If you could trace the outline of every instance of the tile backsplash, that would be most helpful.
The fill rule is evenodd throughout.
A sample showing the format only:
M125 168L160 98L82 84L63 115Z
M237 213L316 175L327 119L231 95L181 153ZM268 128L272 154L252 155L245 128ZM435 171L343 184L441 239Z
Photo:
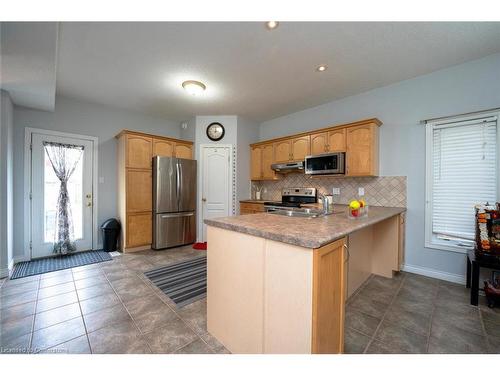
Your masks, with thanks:
M358 187L364 188L365 193L364 197L368 205L379 206L406 207L407 201L407 176L362 177L357 178L351 177L312 177L308 175L293 173L284 176L282 179L273 181L256 181L252 182L252 198L255 198L255 191L261 188L262 199L267 200L281 200L281 189L287 187L314 187L318 189L318 194L332 194L332 188L340 188L340 195L333 195L334 203L344 204L348 204L350 200L358 197Z

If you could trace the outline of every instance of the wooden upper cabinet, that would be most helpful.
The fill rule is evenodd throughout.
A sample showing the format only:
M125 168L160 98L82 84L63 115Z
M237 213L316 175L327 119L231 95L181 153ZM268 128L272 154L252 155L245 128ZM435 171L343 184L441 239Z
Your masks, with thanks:
M352 123L339 125L277 139L264 141L250 145L253 153L260 152L258 158L253 156L252 167L255 162L255 167L252 171L252 179L274 179L280 176L270 169L270 163L286 163L304 160L306 156L338 152L346 152L346 176L377 176L379 171L379 126L383 124L376 117ZM274 155L272 155L271 145L274 145ZM258 152L256 148L262 148Z
M150 169L152 166L152 146L153 142L152 138L133 134L128 134L127 137L126 162L126 166L130 168L135 168Z
M153 156L159 156L172 157L174 153L174 146L175 146L174 142L160 139L153 139Z
M304 160L306 156L310 155L310 135L309 135L299 137L291 139L291 150L292 148L291 156L291 160L297 161Z
M311 148L311 155L316 155L326 153L328 150L328 132L322 132L324 133L319 133L313 134L310 136Z
M262 146L262 160L261 164L262 170L262 175L263 179L274 179L276 176L275 172L271 169L271 165L274 163L274 145L272 144L267 144Z
M126 183L127 195L126 202L127 206L126 208L127 212L137 212L152 211L152 171L148 170L128 169L126 172Z
M262 146L251 147L251 180L258 180L262 179Z
M175 157L179 158L188 159L192 159L192 145L177 143L175 146Z
M330 152L345 152L346 150L346 128L342 128L344 129L333 130L328 132L328 142L327 151Z
M364 125L356 126L347 129L347 134L346 138L347 148L346 174L349 176L374 176L378 175L378 125L373 123Z
M289 162L292 158L292 151L291 142L288 138L287 140L279 141L274 143L275 157L276 164L277 163L284 163Z

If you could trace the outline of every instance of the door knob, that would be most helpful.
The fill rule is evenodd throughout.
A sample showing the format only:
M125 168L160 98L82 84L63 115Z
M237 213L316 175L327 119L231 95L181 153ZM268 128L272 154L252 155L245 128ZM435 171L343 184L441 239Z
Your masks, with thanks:
M206 198L202 198L202 201L205 202L206 202Z
M87 207L91 207L92 205L91 201L90 203L89 201L87 204Z
M87 194L86 197L87 198L91 198L91 194Z

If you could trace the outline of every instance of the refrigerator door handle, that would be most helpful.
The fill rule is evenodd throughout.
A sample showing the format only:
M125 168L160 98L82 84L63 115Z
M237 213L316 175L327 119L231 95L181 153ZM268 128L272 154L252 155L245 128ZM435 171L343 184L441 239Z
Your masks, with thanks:
M179 209L180 202L181 186L181 177L180 164L177 159L176 162L176 185L177 205L177 209Z
M196 213L192 212L182 212L180 213L174 213L164 214L160 214L160 218L164 219L176 217L187 217L192 216Z

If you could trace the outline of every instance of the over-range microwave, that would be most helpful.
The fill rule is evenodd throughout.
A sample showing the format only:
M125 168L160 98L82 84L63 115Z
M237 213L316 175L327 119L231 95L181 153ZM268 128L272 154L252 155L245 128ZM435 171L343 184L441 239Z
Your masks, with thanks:
M336 152L334 153L323 154L311 156L306 156L305 161L305 174L318 175L345 174L345 152Z

